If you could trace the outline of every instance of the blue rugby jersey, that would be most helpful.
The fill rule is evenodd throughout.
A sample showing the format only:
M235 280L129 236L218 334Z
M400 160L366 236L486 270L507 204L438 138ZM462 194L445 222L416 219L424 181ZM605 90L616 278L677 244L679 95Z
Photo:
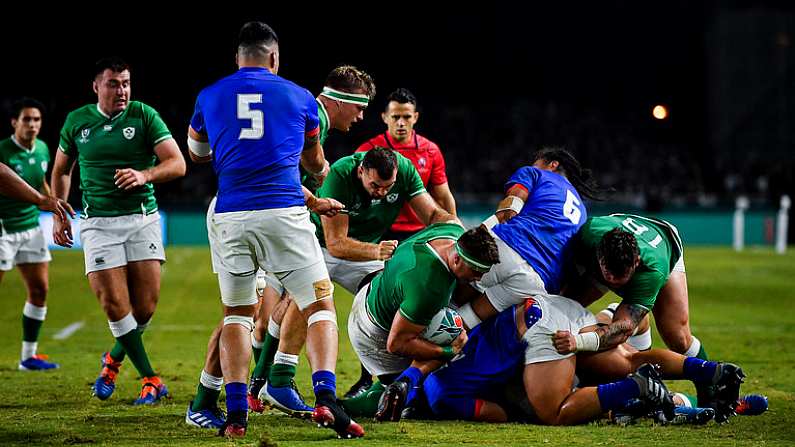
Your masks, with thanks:
M299 165L306 135L316 134L319 128L318 109L314 97L307 90L260 67L244 67L237 72L220 80L201 91L197 99L190 126L197 132L207 135L213 152L213 166L218 178L218 194L215 213L304 206L304 198L300 182Z
M493 226L492 231L531 265L544 282L546 291L553 294L559 292L564 260L572 238L587 219L587 211L576 189L562 175L530 166L526 166L517 170L504 186L506 190L515 185L520 185L528 191L528 197L521 211L507 222Z

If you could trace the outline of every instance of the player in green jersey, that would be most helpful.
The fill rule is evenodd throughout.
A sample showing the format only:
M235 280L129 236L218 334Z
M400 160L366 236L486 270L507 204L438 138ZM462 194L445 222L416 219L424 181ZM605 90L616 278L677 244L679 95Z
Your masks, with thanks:
M345 205L347 212L332 217L312 215L331 278L354 295L366 277L382 269L384 260L389 259L397 246L397 241L380 241L381 237L391 226L404 204L408 203L425 224L455 220L455 216L451 215L439 207L425 190L420 177L410 160L389 149L376 148L368 152L361 152L342 158L334 163L324 184L317 192L319 197L335 199ZM290 386L295 373L295 365L305 334L305 327L301 326L298 311L288 309L284 327L289 328L281 339L266 389L260 395L287 413L307 412L310 407L302 404L297 394Z
M151 366L141 336L151 319L159 297L161 265L165 258L153 185L183 176L186 168L180 150L164 122L153 108L140 102L130 100L130 73L128 64L116 57L99 60L96 65L93 87L99 101L73 111L68 115L61 131L59 149L54 163L51 183L55 197L67 198L71 183L71 172L76 161L79 165L83 207L80 226L88 280L108 319L111 331L116 340L114 348L102 356L102 370L94 386L95 395L102 400L109 398L115 388L115 378L124 357L128 355L142 378L142 390L135 404L152 404L167 394L167 389ZM56 222L53 230L55 242L64 246L72 246L72 230L69 222Z
M51 257L39 221L39 210L36 205L0 195L0 282L6 271L10 271L16 265L27 287L27 297L22 314L22 350L18 369L25 371L45 370L57 368L58 364L46 361L46 356L37 354L38 336L47 312L46 299L48 288L48 267ZM36 100L25 98L13 104L11 123L15 134L0 142L0 163L13 169L30 187L48 196L50 191L45 178L50 156L47 144L37 138L42 126L43 105Z
M562 294L578 299L585 307L610 290L623 299L615 310L612 321L586 336L561 332L556 335L556 346L560 352L605 350L627 341L640 350L651 348L650 328L640 334L635 334L650 310L654 315L658 332L668 347L678 353L707 360L707 355L699 340L691 334L689 323L688 296L682 241L675 226L662 220L627 214L614 215L589 218L575 238L573 246L573 259L577 268L576 278L569 280Z

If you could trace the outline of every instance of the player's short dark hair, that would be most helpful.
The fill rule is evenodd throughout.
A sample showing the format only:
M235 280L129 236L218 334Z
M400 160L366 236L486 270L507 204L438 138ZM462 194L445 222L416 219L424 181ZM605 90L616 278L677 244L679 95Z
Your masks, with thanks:
M44 115L46 110L44 105L39 101L35 99L27 97L23 97L13 102L10 110L11 118L16 119L18 118L23 109L30 108L34 108L38 109L41 114Z
M400 104L413 104L417 110L418 106L417 101L415 96L412 92L405 88L399 88L392 92L388 95L386 103L387 107L390 102L394 101Z
M385 180L391 178L397 168L397 158L394 151L392 149L381 147L375 147L366 153L362 161L362 167L365 169L375 169L381 179Z
M99 60L95 63L94 76L95 79L104 73L105 70L108 69L115 73L120 73L126 70L130 70L129 64L119 57L117 56L109 56L111 57L106 57Z
M604 200L604 196L608 191L603 190L596 181L591 170L583 168L579 162L573 154L564 148L560 147L544 147L535 153L533 161L542 160L549 162L556 161L560 164L558 169L562 172L575 188L580 195L588 199L597 201Z
M496 242L484 225L478 225L478 226L468 230L460 236L457 242L466 252L476 256L478 260L486 264L492 265L500 262L498 250Z
M348 65L344 65L335 68L330 72L325 81L324 85L333 89L349 93L353 93L357 90L362 90L371 100L375 97L376 89L373 78L367 73L354 66Z
M270 54L275 44L278 44L278 38L274 30L268 25L262 22L256 21L251 21L244 24L239 31L237 45L239 56L261 58Z
M633 234L620 228L615 228L604 234L596 249L597 257L600 263L604 264L608 271L616 276L622 276L635 266L635 261L639 255L639 250L636 238Z

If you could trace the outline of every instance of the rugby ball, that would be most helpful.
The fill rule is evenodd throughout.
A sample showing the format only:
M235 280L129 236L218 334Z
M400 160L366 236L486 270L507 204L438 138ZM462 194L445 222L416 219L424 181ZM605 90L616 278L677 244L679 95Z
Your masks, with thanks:
M464 329L463 320L461 316L453 309L445 307L436 314L422 333L420 334L423 339L440 346L448 346L457 338Z

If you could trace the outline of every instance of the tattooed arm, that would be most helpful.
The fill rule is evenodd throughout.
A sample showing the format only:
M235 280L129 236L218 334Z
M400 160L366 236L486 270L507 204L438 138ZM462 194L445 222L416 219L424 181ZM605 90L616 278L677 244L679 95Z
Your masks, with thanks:
M633 333L649 310L639 305L621 303L616 310L613 320L610 324L598 327L594 331L577 334L572 334L568 331L557 331L553 336L553 344L561 355L581 351L602 351L610 349L626 341Z

